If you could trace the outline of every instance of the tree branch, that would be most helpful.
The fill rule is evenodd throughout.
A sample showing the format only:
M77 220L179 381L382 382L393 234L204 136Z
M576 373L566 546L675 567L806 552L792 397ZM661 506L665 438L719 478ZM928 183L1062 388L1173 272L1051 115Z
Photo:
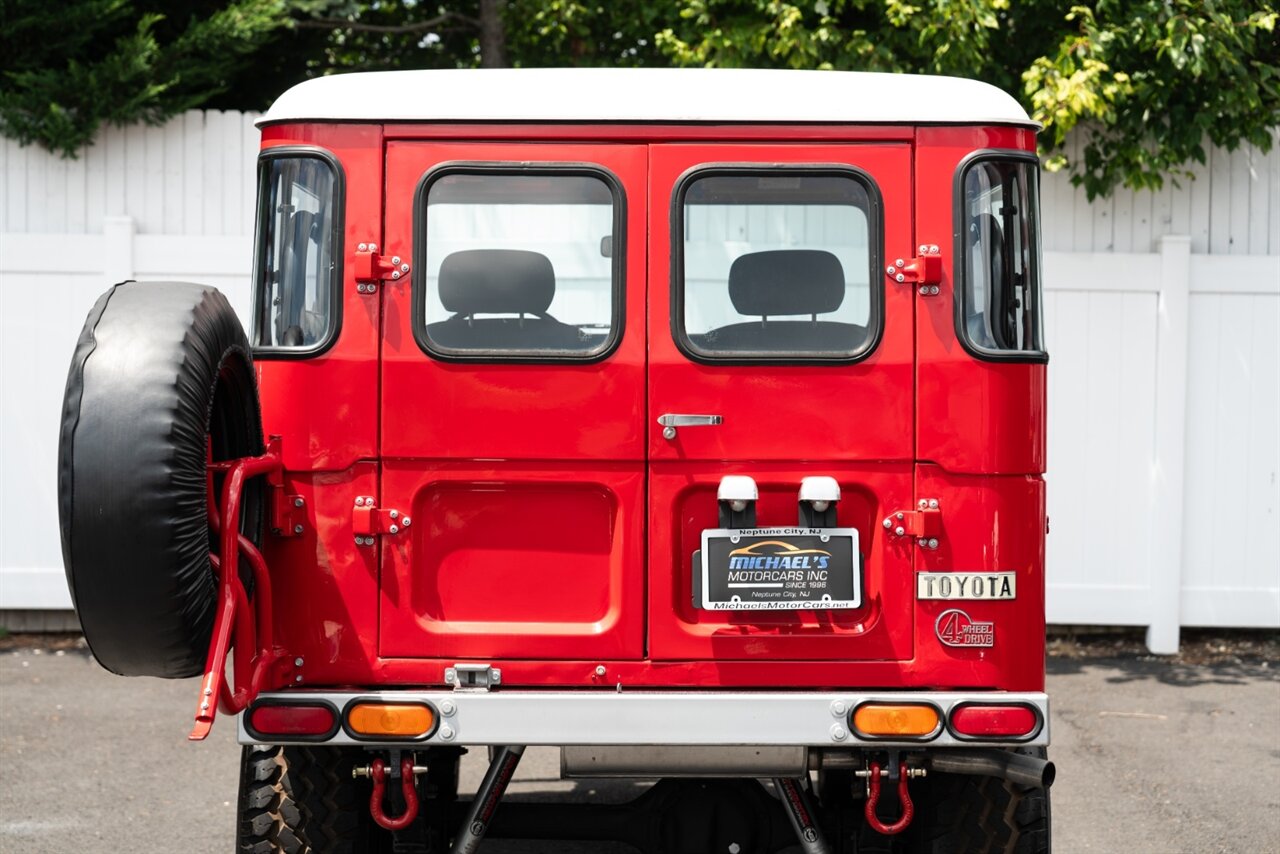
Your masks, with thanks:
M300 28L323 29L329 30L346 29L354 31L387 34L408 34L432 29L451 20L461 21L473 27L478 27L481 23L476 19L454 12L447 12L433 18L422 21L398 25L385 25L364 23L342 19L321 18L298 20L294 25Z

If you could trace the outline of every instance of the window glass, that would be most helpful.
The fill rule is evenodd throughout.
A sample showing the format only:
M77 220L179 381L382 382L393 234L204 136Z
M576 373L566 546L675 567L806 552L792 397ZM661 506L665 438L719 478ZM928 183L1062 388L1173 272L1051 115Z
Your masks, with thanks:
M259 261L253 342L255 347L305 350L321 346L330 337L338 287L335 248L339 243L334 170L326 161L315 157L270 157L263 161L259 203Z
M619 297L620 245L616 245L615 197L609 185L598 176L571 174L484 174L447 173L432 181L426 193L424 322L428 348L443 354L585 358L603 353L614 339Z
M871 201L865 183L850 175L778 173L712 174L687 184L681 204L682 272L680 297L684 344L696 354L713 358L852 357L870 340L873 316L871 227Z
M963 256L964 291L961 332L971 344L987 351L1041 351L1037 216L1038 208L1036 164L1026 161L981 160L969 166L963 176Z

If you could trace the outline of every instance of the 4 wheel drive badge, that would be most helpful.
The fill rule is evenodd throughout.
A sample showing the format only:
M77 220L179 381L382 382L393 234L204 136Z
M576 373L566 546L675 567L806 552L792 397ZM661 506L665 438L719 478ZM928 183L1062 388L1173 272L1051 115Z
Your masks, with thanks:
M958 609L951 609L941 613L936 620L935 629L938 638L943 644L953 647L994 647L994 622L981 622L972 620L967 613Z

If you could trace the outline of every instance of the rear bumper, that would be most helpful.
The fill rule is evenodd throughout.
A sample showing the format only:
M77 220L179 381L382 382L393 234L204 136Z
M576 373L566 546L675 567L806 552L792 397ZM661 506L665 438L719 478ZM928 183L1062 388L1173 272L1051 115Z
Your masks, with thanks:
M1048 696L1040 692L768 691L698 692L502 691L407 690L383 691L294 691L262 694L254 704L324 702L342 719L347 706L358 700L425 703L436 712L437 725L424 737L403 741L356 738L342 725L324 739L255 734L246 726L248 713L239 716L238 729L240 743L323 743L374 746L514 745L578 746L633 745L864 747L1048 746L1049 742ZM899 740L861 737L850 724L853 710L864 703L930 703L938 710L942 724L926 738ZM1036 711L1040 725L1029 736L1020 739L960 738L947 726L952 710L964 703L993 704L1025 704Z

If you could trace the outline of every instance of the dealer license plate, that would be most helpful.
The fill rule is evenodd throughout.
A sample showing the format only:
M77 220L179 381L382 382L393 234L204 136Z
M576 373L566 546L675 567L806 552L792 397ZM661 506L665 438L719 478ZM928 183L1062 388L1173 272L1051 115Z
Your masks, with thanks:
M702 531L701 549L694 555L694 607L722 611L855 609L862 606L858 530L850 528L813 529L784 527L735 530L717 529Z

